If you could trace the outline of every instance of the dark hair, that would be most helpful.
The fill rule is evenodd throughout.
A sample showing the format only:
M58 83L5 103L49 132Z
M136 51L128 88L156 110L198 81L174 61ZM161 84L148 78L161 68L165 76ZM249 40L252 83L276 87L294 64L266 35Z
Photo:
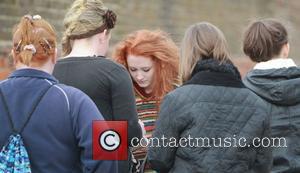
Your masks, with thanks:
M260 62L267 61L271 59L275 56L279 55L281 50L282 46L288 43L288 35L286 30L284 26L279 22L273 19L263 19L265 20L261 20L253 22L247 29L244 35L243 44L243 50L246 55L250 57L252 61L256 62Z

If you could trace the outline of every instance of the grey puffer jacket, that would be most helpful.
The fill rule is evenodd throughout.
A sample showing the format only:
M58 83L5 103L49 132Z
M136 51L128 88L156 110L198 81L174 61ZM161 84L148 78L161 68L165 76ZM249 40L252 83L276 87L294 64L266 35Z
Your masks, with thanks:
M272 112L271 125L271 133L273 137L278 137L282 139L280 143L278 141L273 145L278 146L283 146L273 148L273 164L272 173L300 173L300 68L296 67L289 67L291 68L286 68L263 70L254 70L249 73L244 80L244 84L255 93L266 100L270 103ZM282 137L286 138L284 141Z
M238 70L231 64L218 65L220 63L213 60L203 60L198 63L193 72L192 77L186 84L169 93L164 99L162 103L161 108L153 137L159 139L157 143L153 139L153 146L149 150L149 160L152 168L160 172L181 173L251 173L258 172L265 173L269 172L271 164L271 149L267 147L258 147L257 142L253 143L255 137L261 138L270 136L269 117L269 113L266 108L266 102L257 96L245 87L242 82ZM240 146L234 140L245 139L246 141L241 140ZM178 143L175 147L175 139ZM188 141L184 142L186 138Z

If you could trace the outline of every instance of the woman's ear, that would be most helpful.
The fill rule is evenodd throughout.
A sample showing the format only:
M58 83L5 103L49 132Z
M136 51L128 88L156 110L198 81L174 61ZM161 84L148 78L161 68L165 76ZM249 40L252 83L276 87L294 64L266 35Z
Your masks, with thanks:
M107 40L107 30L105 29L104 31L98 34L99 36L98 38L101 45L102 44Z
M110 32L106 29L104 31L98 34L99 36L98 35L99 43L102 44L108 44L111 36Z
M106 29L103 31L104 35L107 35L108 30Z
M289 56L289 52L290 48L289 43L285 43L287 44L283 45L281 52L281 54L283 58L287 58Z
M57 60L57 48L55 48L55 51L53 57L51 59L52 63L55 64L56 64Z
M11 54L10 55L13 60L13 65L16 65L17 61L16 59L16 55L13 49L11 49Z

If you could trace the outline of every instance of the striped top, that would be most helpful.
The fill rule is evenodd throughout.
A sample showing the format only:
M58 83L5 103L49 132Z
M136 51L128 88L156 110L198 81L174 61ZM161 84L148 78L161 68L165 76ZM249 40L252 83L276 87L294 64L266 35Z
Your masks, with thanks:
M136 103L138 115L138 118L143 122L145 127L146 133L145 137L148 138L152 137L152 134L155 128L155 123L158 117L159 107L159 100L150 98L151 94L146 94L143 90L135 84L135 89ZM143 160L145 157L147 152L147 148L143 148L141 147L139 148L135 148L133 153L135 158L138 160ZM148 165L146 165L146 172L150 171L152 169L147 168Z
M143 122L145 127L146 133L145 137L147 137L147 138L151 137L153 132L155 128L155 121L157 120L158 114L158 101L154 100L146 100L138 96L136 98L136 103L138 114L139 119Z

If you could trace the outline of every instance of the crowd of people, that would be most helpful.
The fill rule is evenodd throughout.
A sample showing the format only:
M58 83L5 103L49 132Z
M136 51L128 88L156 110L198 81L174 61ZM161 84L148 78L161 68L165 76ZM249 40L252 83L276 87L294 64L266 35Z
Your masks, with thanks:
M242 45L244 53L257 65L242 79L238 69L233 63L224 34L217 26L207 22L195 23L187 28L180 46L176 45L168 33L161 30L138 30L130 33L113 48L112 58L106 57L112 30L117 22L117 15L103 4L101 0L75 0L67 12L63 21L65 30L62 39L63 57L57 57L57 37L54 29L45 19L38 15L24 15L13 30L12 55L16 70L5 80L0 82L0 173L64 173L99 172L139 173L143 172L198 173L300 173L300 88L300 69L289 56L289 46L288 33L283 24L275 19L267 19L257 20L249 24L243 35ZM128 125L128 147L127 160L93 160L92 122L96 120L117 121L126 121ZM131 140L157 138L156 143L163 143L165 139L193 139L189 142L199 142L199 137L210 139L228 139L232 137L244 140L244 146L216 147L182 145L170 146L156 146L132 145ZM274 147L259 145L252 141L272 138L285 138L285 147Z

